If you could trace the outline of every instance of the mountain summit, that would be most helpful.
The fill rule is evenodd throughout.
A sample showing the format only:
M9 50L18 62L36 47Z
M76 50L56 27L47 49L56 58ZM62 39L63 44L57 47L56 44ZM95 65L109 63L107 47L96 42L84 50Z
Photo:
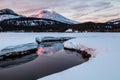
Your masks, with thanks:
M12 19L19 18L23 17L23 16L16 14L13 10L9 9L4 9L0 10L0 21L7 20L8 19Z
M120 18L116 18L118 19L113 19L106 22L109 24L117 25L120 24Z
M68 19L65 17L61 15L54 11L48 10L39 10L38 12L30 16L30 17L37 18L41 18L55 20L63 23L72 24L79 24L79 22L72 20Z
M4 9L0 10L0 15L7 14L17 15L13 10L9 9L5 8L7 9Z

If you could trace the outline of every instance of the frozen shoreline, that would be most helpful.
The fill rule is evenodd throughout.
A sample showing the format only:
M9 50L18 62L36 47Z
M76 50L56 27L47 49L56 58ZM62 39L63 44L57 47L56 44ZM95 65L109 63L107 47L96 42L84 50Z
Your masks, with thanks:
M11 46L23 44L35 42L35 38L41 36L42 37L47 36L62 37L72 37L87 38L99 38L97 37L106 38L113 37L114 38L118 38L119 37L120 39L120 33L112 33L112 36L111 33L56 33L58 32L52 33L43 33L45 32L41 33L18 33L8 32L6 33L0 33L0 43L1 47L0 45L0 50L6 47Z
M40 53L39 55L35 60L28 62L24 64L19 65L12 67L4 69L1 69L0 72L0 77L1 75L0 79L3 80L35 80L35 79L44 77L48 75L53 74L57 72L59 72L72 67L83 63L87 61L79 54L78 53L65 50L63 48L63 44L61 45L59 45L60 43L57 43L59 46L55 46L54 48L54 44L53 47L51 46L54 50L55 49L55 50L48 52L50 51L43 53L41 51L41 55ZM48 49L47 48L47 46L45 51L48 50L51 47L48 47ZM21 57L20 59L22 59Z
M119 49L120 47L120 42L119 44L120 37L116 38L113 37L109 38L87 38L89 39L84 38L80 38L78 43L82 43L82 44L91 46L91 47L96 49L97 51L96 57L90 60L89 61L77 66L59 73L48 76L38 80L54 80L52 79L59 80L81 80L79 79L84 80L119 80L120 78L119 73L120 75L120 68L119 70L120 66L119 61L120 57L119 59L120 53L119 55L120 51Z
M57 74L51 75L47 77L40 79L41 80L54 80L52 79L59 80L72 80L76 79L91 80L99 80L97 79L104 80L118 80L120 79L119 75L120 73L119 66L120 68L119 62L120 50L119 52L120 45L119 40L120 42L120 33L0 33L0 46L0 50L5 47L15 45L27 43L35 42L35 37L39 37L39 36L43 37L46 36L69 37L75 37L80 38L80 43L81 43L86 46L89 46L96 49L97 51L97 55L94 59L90 60L90 61L78 66L72 68Z

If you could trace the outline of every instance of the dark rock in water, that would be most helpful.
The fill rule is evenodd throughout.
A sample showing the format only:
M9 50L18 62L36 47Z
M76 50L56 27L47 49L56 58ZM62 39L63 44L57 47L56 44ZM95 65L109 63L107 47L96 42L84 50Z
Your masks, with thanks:
M87 53L89 52L78 50L76 51L81 54L84 59L89 60L89 59L91 56L92 55Z
M37 49L37 44L35 43L27 43L29 44L25 44L14 46L10 46L6 48L4 48L4 49L0 51L0 61L3 60L10 59L14 58L13 59L17 57L21 57L26 55L36 53Z
M56 42L54 41L58 42L62 42L66 41L70 39L73 39L75 37L53 37L50 36L46 37L36 37L36 41L39 45L41 42Z

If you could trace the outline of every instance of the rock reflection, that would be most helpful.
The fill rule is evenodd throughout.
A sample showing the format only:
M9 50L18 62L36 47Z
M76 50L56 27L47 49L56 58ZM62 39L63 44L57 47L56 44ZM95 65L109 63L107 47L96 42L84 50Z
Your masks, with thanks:
M47 47L45 44L45 46L41 44L39 46L37 52L38 55L54 55L54 54L62 49L63 49L63 44L61 43L49 43L49 45Z
M86 52L88 51L86 51L82 50L84 51L80 50L70 49L64 48L63 43L58 42L60 43L53 43L49 42L51 43L47 42L47 44L50 44L46 46L45 44L45 46L42 44L39 45L37 52L38 55L53 55L57 53L59 52L57 51L64 50L65 54L68 54L75 55L81 58L81 57L86 60L90 60L88 59L92 56ZM90 51L90 50L89 49L89 51Z

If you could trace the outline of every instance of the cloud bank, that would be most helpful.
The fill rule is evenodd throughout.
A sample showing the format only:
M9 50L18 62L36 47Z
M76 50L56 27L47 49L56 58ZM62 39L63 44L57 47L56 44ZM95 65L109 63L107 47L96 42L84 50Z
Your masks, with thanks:
M15 11L20 14L28 16L35 13L36 12L41 9L51 9L71 19L73 19L81 22L90 21L100 22L104 22L110 19L119 18L120 18L120 1L118 0L0 0L0 9L7 8L9 8Z

